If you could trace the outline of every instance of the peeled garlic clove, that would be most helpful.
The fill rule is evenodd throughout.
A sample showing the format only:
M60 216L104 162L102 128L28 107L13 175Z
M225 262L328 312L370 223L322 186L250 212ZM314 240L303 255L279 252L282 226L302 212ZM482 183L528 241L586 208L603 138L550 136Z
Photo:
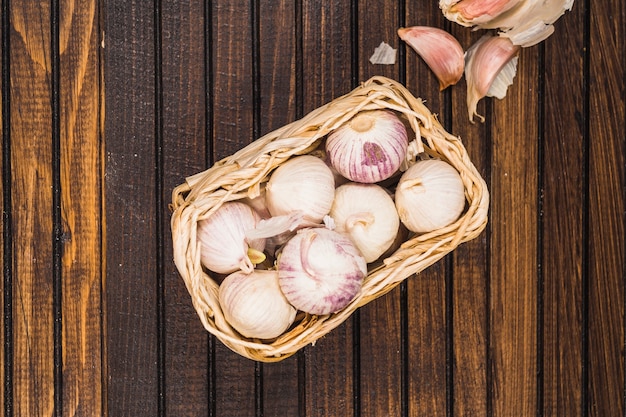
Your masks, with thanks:
M465 206L465 191L463 182L457 170L445 161L434 159L420 160L412 166L402 175L395 192L395 203L401 222L411 231L418 233L424 233L436 230L449 225L459 218Z
M445 17L450 20L464 26L473 26L488 22L512 8L522 0L462 0L457 2L444 1L440 1L440 7Z
M256 270L250 274L246 274L240 271L231 274L224 279L219 288L218 296L221 307L227 322L242 335L249 338L266 339L272 339L277 337L287 330L294 320L296 315L296 309L290 305L281 291L278 282L278 272L273 270Z
M408 146L408 135L405 125L393 112L386 110L371 110L357 113L353 118L327 135L326 146L327 155L331 164L342 176L356 182L367 183L374 183L389 178L398 170L405 158Z
M398 36L420 55L439 80L440 90L443 90L449 86L457 83L463 75L464 67L464 52L459 42L452 35L445 31L437 28L422 26L415 26L411 27L397 29Z
M469 119L473 122L474 115L484 121L484 117L476 113L477 104L484 96L496 97L500 99L504 98L509 85L511 84L516 73L517 65L517 57L520 47L514 44L507 38L489 35L485 35L472 45L466 53L466 60L465 75L467 86L467 103Z
M322 315L336 312L347 306L359 292L364 278L367 274L367 267L366 262L357 249L347 236L325 228L300 229L295 236L286 243L281 252L277 262L280 288L289 302L299 310L312 314Z
M346 183L336 189L335 198L330 214L335 224L335 231L347 234L368 263L375 261L390 247L397 235L399 220L393 200L386 190L378 185L372 184Z
M335 183L333 173L324 161L314 156L308 155L301 155L290 159L278 167L271 175L265 189L265 196L267 207L272 216L288 215L296 211L301 211L306 219L315 222L321 222L330 210L334 196Z
M233 272L239 269L247 273L251 273L256 263L262 262L264 258L262 253L265 247L265 239L247 239L245 234L247 230L253 229L260 220L260 216L248 205L237 201L223 203L209 218L198 221L197 228L197 237L201 250L201 263L211 271L224 274Z

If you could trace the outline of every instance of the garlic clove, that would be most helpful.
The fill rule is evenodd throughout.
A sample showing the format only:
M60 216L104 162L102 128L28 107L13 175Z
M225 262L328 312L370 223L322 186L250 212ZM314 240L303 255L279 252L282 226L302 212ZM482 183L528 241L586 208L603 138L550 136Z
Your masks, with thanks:
M464 67L464 51L457 39L447 32L441 29L425 26L415 26L406 28L399 28L397 31L399 37L409 45L412 49L416 51L434 73L439 81L440 90L443 90L449 86L457 83L463 75Z
M473 26L487 23L512 8L522 0L463 0L455 2L445 1L440 2L440 6L446 18L463 26Z
M273 339L284 333L294 321L297 312L295 308L290 305L281 291L278 282L278 273L274 270L256 270L250 274L239 271L228 275L220 285L218 295L219 301L226 320L232 327L245 337L259 339Z
M513 80L517 67L517 57L520 47L514 44L507 38L489 35L485 35L469 48L465 56L466 61L465 74L467 86L467 103L469 119L472 123L476 115L482 122L485 118L476 112L477 104L483 97L489 96L501 99L506 95L506 91Z

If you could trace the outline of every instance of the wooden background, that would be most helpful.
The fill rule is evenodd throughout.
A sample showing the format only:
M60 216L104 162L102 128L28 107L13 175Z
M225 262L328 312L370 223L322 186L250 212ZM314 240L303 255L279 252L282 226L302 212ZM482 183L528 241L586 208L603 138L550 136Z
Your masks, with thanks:
M467 121L464 81L442 93L427 66L396 37L398 26L429 25L450 30L466 48L482 34L445 21L434 0L200 1L56 0L50 1L0 0L2 116L2 291L1 398L4 416L573 416L624 417L626 118L626 7L621 0L576 0L573 9L557 22L555 34L542 44L522 51L517 75L504 100L482 100L478 108L487 121L473 125ZM173 187L267 132L297 119L378 73L402 81L434 111L448 130L460 136L490 189L492 200L487 231L426 271L367 306L318 343L277 364L259 364L232 353L203 329L172 260L168 205ZM396 65L373 65L367 60L382 40L399 49Z

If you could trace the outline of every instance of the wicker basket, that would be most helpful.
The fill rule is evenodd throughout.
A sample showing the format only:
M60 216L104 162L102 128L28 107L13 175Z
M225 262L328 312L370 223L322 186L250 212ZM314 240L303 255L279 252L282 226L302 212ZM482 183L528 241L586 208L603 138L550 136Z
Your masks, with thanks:
M477 237L486 226L489 201L487 186L470 160L459 138L448 133L426 107L404 87L395 81L379 76L370 79L351 92L313 111L301 119L265 135L234 154L218 162L209 169L187 178L185 182L173 190L171 223L173 242L174 260L191 296L193 304L205 328L232 350L249 359L266 362L281 361L320 338L345 321L356 309L385 294L407 278L425 269L453 250L461 243ZM293 326L278 338L269 342L244 338L226 322L218 300L218 283L201 266L199 245L196 239L197 221L210 216L223 202L258 196L260 192L260 184L266 181L273 170L292 156L313 152L327 133L341 125L360 111L382 108L394 110L408 123L416 138L408 146L413 158L428 156L440 158L450 163L460 172L466 191L467 206L462 216L455 223L436 231L420 235L410 235L400 248L369 271L359 295L343 310L329 315L319 316L299 313Z

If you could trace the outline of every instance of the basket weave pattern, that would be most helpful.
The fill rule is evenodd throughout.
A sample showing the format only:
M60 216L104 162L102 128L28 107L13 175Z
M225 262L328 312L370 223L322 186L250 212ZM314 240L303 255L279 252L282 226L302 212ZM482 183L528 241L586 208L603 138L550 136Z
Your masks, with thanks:
M171 223L175 264L185 283L195 308L204 327L232 350L249 359L266 362L278 361L287 358L306 345L311 344L345 321L358 308L387 293L404 280L436 262L461 244L478 236L487 224L489 196L486 184L472 163L460 139L447 132L420 99L416 98L402 85L390 79L378 76L370 79L349 93L318 108L301 119L265 135L234 154L221 160L207 170L190 177L172 191ZM458 170L464 183L467 205L461 217L449 226L426 234L412 235L391 255L370 269L360 292L348 306L333 314L321 316L299 313L292 327L277 339L268 342L244 338L225 321L218 299L218 283L201 267L200 250L196 235L198 221L208 217L225 202L259 196L261 184L267 181L273 170L291 157L315 151L324 137L363 110L387 109L395 111L409 125L409 153L414 159L425 155L445 160Z

